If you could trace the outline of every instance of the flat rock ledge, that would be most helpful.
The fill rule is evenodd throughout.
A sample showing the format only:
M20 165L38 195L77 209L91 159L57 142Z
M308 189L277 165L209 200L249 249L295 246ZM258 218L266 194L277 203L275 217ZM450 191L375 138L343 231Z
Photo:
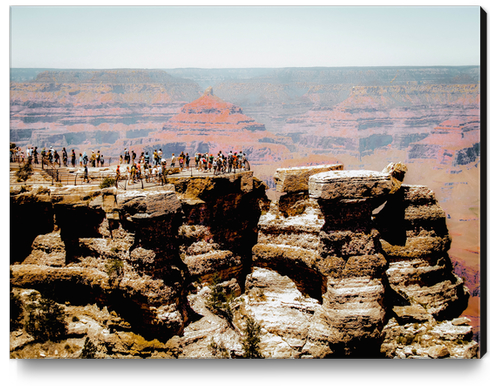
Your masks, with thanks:
M386 173L373 171L353 170L349 171L341 170L336 170L312 175L309 179L309 192L310 198L326 200L344 199L355 199L376 198L388 195L393 187L393 183L390 174Z
M296 193L304 191L308 191L309 177L315 174L330 171L343 169L343 164L330 164L328 165L323 165L299 167L287 168L281 168L277 169L274 175L274 179L276 183L276 191L282 193Z

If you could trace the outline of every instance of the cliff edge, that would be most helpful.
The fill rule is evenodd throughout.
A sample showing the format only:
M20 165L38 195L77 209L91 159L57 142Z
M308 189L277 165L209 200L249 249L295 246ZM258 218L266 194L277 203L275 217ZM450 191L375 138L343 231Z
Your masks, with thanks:
M266 357L275 358L384 357L392 358L425 357L477 358L479 345L471 339L472 333L468 318L460 318L470 295L462 280L454 274L448 254L450 243L444 212L428 187L403 185L406 165L393 163L382 171L346 171L341 164L277 170L275 177L279 200L270 202L265 194L267 187L249 171L223 176L170 178L168 185L137 191L90 187L40 187L22 192L11 190L11 229L22 229L26 243L12 243L10 259L12 308L10 349L12 358L62 357L75 358L86 352L89 339L96 358L214 358ZM66 330L54 340L41 339L31 328L32 311L49 298L63 311ZM256 346L250 345L254 325ZM22 221L35 214L36 221Z

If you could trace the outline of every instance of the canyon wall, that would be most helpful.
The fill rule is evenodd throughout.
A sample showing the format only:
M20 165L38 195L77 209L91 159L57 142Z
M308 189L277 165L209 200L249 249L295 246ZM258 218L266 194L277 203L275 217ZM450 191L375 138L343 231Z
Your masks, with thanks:
M382 171L345 170L342 164L324 165L276 170L275 178L282 197L271 202L265 194L267 187L250 172L219 176L199 177L170 176L168 185L141 190L100 189L92 186L11 188L11 229L22 228L28 237L24 245L11 249L11 291L27 306L37 297L50 297L60 304L69 317L66 335L60 343L41 343L22 329L14 328L11 334L11 357L75 357L82 348L83 339L88 337L97 345L97 357L209 358L214 357L240 358L246 355L243 344L247 321L254 319L260 324L259 345L262 356L274 358L385 357L391 358L432 357L474 358L478 356L478 344L471 340L472 330L468 319L459 317L468 304L469 291L454 273L448 254L450 243L445 216L432 191L422 186L403 185L406 165L392 163ZM23 222L28 213L38 213L37 221ZM217 293L227 299L216 303Z
M166 158L184 151L192 155L196 152L212 153L244 150L256 175L269 186L268 198L279 198L274 174L277 169L304 166L341 163L348 169L380 170L390 162L403 161L409 168L405 183L431 186L445 213L452 245L449 255L459 274L465 278L472 294L468 314L474 326L479 326L481 141L480 126L480 70L479 66L440 67L309 68L243 69L92 70L11 69L10 104L10 140L18 145L75 149L77 154L84 151L100 150L108 163L115 164L124 148L142 152L161 148ZM206 106L210 100L204 90L212 86L215 106L210 110Z

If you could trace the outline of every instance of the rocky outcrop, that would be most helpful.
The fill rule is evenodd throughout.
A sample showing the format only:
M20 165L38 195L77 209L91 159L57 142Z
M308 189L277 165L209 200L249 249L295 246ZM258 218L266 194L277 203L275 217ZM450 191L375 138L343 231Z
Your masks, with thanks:
M401 185L407 168L402 163L394 163L387 166L383 172L357 171L345 171L338 167L315 174L315 167L289 171L298 175L310 173L308 189L309 200L303 211L293 212L294 200L287 210L279 210L279 202L272 202L268 213L262 215L259 224L258 244L253 247L253 263L257 266L273 270L290 278L302 295L316 301L310 318L302 326L297 332L298 336L305 336L303 344L290 355L298 357L358 356L369 357L384 355L398 357L397 350L389 345L400 336L387 331L387 325L403 326L407 323L432 324L459 316L467 305L468 291L454 274L447 253L450 244L444 213L429 188ZM285 194L279 198L306 193L304 184L294 178L288 185L285 172L277 172L278 187ZM464 355L461 350L450 351L442 342L442 347L456 357L463 357L474 354L474 343L469 343L469 335L463 339L468 349ZM262 311L255 310L267 331L270 322ZM420 355L431 356L426 349Z
M433 193L428 188L420 186L403 186L376 216L376 221L380 230L383 250L389 261L389 266L386 272L390 286L399 297L398 305L393 308L398 317L410 322L428 320L432 316L439 320L457 317L466 308L469 296L469 291L464 285L462 279L453 274L453 268L447 253L451 242L446 225L445 214L437 202ZM394 224L402 225L395 228Z
M76 302L82 304L95 302L116 310L133 326L132 330L151 338L167 339L182 332L185 324L189 321L189 309L186 298L189 285L196 280L210 280L216 274L244 281L243 268L250 265L250 250L256 239L256 225L260 212L261 202L267 203L264 184L253 178L252 172L244 172L225 177L184 179L170 178L174 184L143 190L122 191L112 188L101 189L89 186L50 188L45 195L16 194L11 199L13 211L32 203L35 212L41 210L46 213L48 228L38 227L28 255L24 258L19 253L14 253L11 284L15 287L36 289L44 293L53 293L56 300Z
M438 322L433 320L423 323L418 322L399 324L395 318L390 319L384 329L385 339L381 347L382 353L389 358L430 358L434 359L445 358L454 358L471 359L477 357L479 348L477 342L471 340L472 336L472 329L469 323L469 319L464 317Z
M53 146L59 150L63 147L76 149L77 153L99 148L106 157L119 155L119 150L134 143L139 143L151 132L160 128L162 124L179 111L185 103L198 97L200 93L199 85L186 79L176 78L161 70L68 70L66 71L43 71L31 82L12 83L10 88L11 124L10 136L12 141L21 146L33 145L38 147Z
M15 252L11 258L11 286L26 305L32 300L26 293L34 290L54 298L71 315L75 315L68 327L73 352L81 350L81 338L87 336L98 344L98 357L140 357L233 358L246 357L247 326L250 320L257 321L260 354L265 358L389 357L472 358L478 356L478 345L471 341L472 330L467 319L459 317L467 304L469 294L461 279L454 275L448 253L450 242L444 213L431 190L426 187L402 184L407 168L403 163L391 163L382 172L346 170L339 164L277 170L275 176L280 198L271 202L265 197L266 186L249 172L207 177L168 177L169 185L141 190L100 189L93 187L40 188L31 192L11 191L11 209L21 211L24 205L43 214L47 227L28 227L33 243L21 254ZM11 337L11 351L14 358L29 355L37 340L18 328ZM55 346L64 357L70 357L68 349Z

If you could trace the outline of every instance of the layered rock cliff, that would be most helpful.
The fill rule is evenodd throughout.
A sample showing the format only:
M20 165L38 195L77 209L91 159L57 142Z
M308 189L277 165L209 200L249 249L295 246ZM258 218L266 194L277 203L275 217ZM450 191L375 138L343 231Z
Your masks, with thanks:
M244 114L240 106L224 101L213 93L214 88L210 87L204 91L202 96L184 106L179 113L170 118L163 126L162 130L152 133L144 143L150 143L150 150L155 147L170 150L175 153L183 151L193 155L197 152L216 154L220 151L226 152L230 151L237 152L242 151L247 154L247 158L257 163L267 161L276 160L289 153L287 147L280 143L280 139L266 130L265 125Z
M148 133L161 127L162 123L177 113L184 104L200 96L200 90L197 84L186 79L173 77L162 70L67 70L65 71L46 71L39 73L33 81L12 83L10 89L10 130L11 140L21 145L68 147L72 147L78 151L91 150L97 147L106 155L119 155L115 150L131 145L135 138L147 137Z
M472 340L468 318L458 318L466 306L469 294L461 279L454 275L448 253L450 242L443 212L429 188L401 184L407 168L402 164L390 164L383 172L344 170L341 164L281 169L274 174L281 197L270 203L265 194L266 186L249 172L213 177L169 177L169 185L142 190L99 189L95 187L36 188L26 192L11 190L11 229L22 229L28 236L24 245L11 249L11 289L28 312L30 305L42 296L52 298L64 308L68 323L67 332L60 343L41 343L20 327L11 329L11 357L77 357L87 336L97 345L96 357L179 357L183 358L248 357L249 320L259 323L258 349L262 357L285 358L374 357L441 357L472 358L478 356L478 344ZM37 213L39 222L24 222L28 213Z

